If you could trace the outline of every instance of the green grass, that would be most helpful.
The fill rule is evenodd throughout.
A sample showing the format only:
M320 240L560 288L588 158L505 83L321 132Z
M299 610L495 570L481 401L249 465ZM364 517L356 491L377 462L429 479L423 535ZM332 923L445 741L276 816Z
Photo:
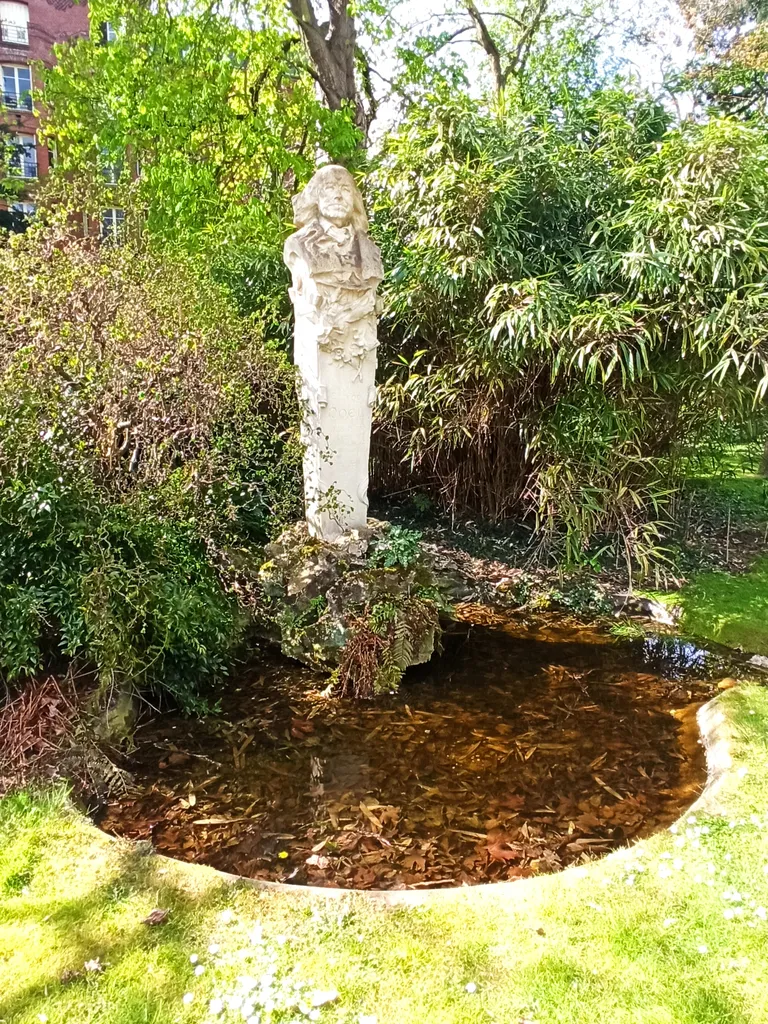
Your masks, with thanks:
M700 573L678 592L648 592L648 596L680 609L681 615L679 626L684 633L705 640L713 641L747 652L768 655L768 557L757 560L750 572L738 575L721 572Z
M522 1020L545 1024L764 1024L768 1019L768 925L756 911L768 905L768 690L748 685L719 698L732 733L735 763L716 799L699 813L689 835L662 833L624 853L577 869L504 887L467 890L449 903L402 910L376 909L355 896L332 901L305 895L263 893L222 879L210 870L174 863L105 837L70 807L63 793L12 796L0 803L0 1021L18 1024L160 1024L242 1020L241 1010L210 1014L208 1000L232 991L238 976L261 977L271 964L277 980L289 978L339 992L337 999L319 1011L319 1020L339 1024L375 1014L379 1024L517 1024ZM152 928L141 922L155 906L171 910L168 923ZM272 1021L308 1020L308 1014L276 1012ZM725 909L744 906L743 917L726 918ZM84 971L84 963L98 959L103 971ZM737 904L722 897L734 888L743 897ZM203 974L195 976L191 955L198 955ZM263 928L263 942L253 942L256 922ZM83 974L65 983L61 979L67 970Z
M690 633L750 652L768 655L768 557L759 560L749 573L736 576L724 573L709 573L698 576L675 597L682 610L682 627Z

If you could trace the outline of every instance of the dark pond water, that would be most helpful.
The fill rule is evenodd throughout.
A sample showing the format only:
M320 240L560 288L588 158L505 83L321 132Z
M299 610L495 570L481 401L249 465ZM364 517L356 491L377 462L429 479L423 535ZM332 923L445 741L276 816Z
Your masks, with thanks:
M438 887L511 879L554 870L600 854L671 823L695 797L706 778L694 713L728 669L724 662L692 645L662 638L624 644L568 621L500 620L480 609L467 609L468 619L446 638L444 654L412 674L399 692L362 704L323 696L318 677L276 656L233 683L223 699L221 715L198 722L168 715L156 717L139 730L132 769L137 790L106 809L100 825L111 834L151 841L160 852L252 877L302 884L356 888Z

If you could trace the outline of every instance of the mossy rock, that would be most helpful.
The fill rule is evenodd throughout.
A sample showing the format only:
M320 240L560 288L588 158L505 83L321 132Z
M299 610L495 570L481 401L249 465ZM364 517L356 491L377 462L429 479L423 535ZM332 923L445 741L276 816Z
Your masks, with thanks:
M434 558L424 546L412 543L408 566L383 566L380 555L390 529L387 523L372 521L364 536L357 534L340 543L326 544L309 538L306 524L300 522L286 531L265 551L269 558L260 571L265 602L260 624L263 636L278 636L283 653L313 667L332 670L349 662L350 639L370 627L371 647L381 652L387 679L386 688L393 687L408 667L428 661L440 640L439 612L448 610L456 595L463 596L467 585L457 570L447 572L443 555L440 570L434 569ZM382 619L381 608L393 609L390 618Z

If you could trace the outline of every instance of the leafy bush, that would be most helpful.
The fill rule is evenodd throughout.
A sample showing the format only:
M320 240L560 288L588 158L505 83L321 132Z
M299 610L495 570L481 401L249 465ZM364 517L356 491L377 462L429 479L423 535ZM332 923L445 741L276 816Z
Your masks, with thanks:
M417 562L421 555L421 545L422 535L419 531L395 525L390 527L383 539L377 543L375 548L371 553L369 561L374 566L388 568L409 568Z
M155 254L138 246L100 247L59 234L34 231L0 248L0 303L6 315L0 327L0 671L9 676L35 672L50 658L79 656L97 665L103 686L129 681L166 689L191 707L201 684L224 673L247 623L246 607L259 556L255 548L298 509L300 453L292 427L296 417L292 370L280 355L265 348L254 321L238 316L224 293L187 257Z
M449 508L498 520L522 512L536 518L542 548L579 562L602 535L617 535L619 552L632 565L658 557L672 496L681 479L687 455L724 421L737 425L752 416L752 401L768 384L765 323L768 241L763 214L768 198L768 140L762 128L725 118L673 128L660 105L620 83L566 77L564 71L548 96L527 88L508 98L506 113L492 112L470 98L437 96L432 106L413 109L405 123L386 140L371 185L374 225L389 270L382 338L390 373L382 388L375 451L376 485L382 492L418 487Z

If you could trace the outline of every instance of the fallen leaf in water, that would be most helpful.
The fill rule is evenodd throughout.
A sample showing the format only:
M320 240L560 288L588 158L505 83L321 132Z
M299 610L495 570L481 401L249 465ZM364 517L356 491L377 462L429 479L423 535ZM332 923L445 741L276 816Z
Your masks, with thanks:
M299 739L314 732L315 728L314 724L311 720L299 718L293 718L291 721L291 729L290 731L292 736Z
M506 796L498 801L498 806L514 810L520 810L526 805L526 797L521 795L511 794Z
M424 872L426 865L426 859L423 855L413 854L409 854L402 859L402 863L407 871Z

